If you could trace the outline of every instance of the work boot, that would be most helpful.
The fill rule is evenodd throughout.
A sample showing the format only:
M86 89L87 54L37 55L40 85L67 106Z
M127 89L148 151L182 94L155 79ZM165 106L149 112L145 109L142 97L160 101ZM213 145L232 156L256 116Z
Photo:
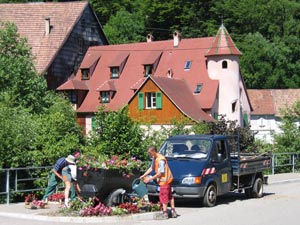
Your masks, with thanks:
M177 218L177 214L175 210L171 210L171 217L173 218Z
M155 219L159 220L163 220L168 219L168 214L166 213L160 213L156 215L155 218Z

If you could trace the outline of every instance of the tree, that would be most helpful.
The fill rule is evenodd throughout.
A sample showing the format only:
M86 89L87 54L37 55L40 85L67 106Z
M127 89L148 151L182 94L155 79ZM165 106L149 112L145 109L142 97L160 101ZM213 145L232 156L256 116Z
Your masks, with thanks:
M1 54L0 61L0 100L9 97L12 104L12 106L22 106L26 108L30 108L33 112L37 113L41 112L46 107L48 107L51 101L51 92L47 90L47 85L45 79L37 74L33 62L33 57L31 54L31 50L25 38L21 38L17 31L17 27L13 24L9 23L0 23L0 50Z
M146 159L146 154L145 147L143 143L143 131L140 127L138 123L134 122L128 115L128 107L125 107L119 110L115 111L107 111L102 106L96 114L95 119L95 125L96 129L92 132L91 137L88 142L91 146L87 148L89 151L94 148L94 154L101 153L106 155L110 157L114 155L125 155L134 156L140 159Z
M0 114L1 118L0 127L0 167L20 167L36 165L48 165L54 163L57 158L73 152L77 149L82 142L82 136L81 131L75 119L75 113L70 104L67 100L52 91L48 91L44 78L38 75L34 68L33 59L30 48L27 44L26 39L20 37L18 33L15 25L8 23L0 23Z
M275 152L299 152L300 140L300 131L299 127L300 115L300 101L296 101L291 107L283 109L281 113L282 113L282 119L280 127L282 131L282 133L274 135L275 144L274 147Z
M118 44L144 41L146 36L144 33L144 19L140 14L136 13L130 13L122 9L121 10L117 12L115 16L111 16L109 20L105 26L104 25L104 30L107 36L110 43L111 44Z
M244 53L241 59L241 70L244 78L249 88L283 88L286 86L285 79L287 69L289 63L289 57L288 57L291 52L289 48L283 43L279 40L275 43L273 43L267 40L259 33L249 34L246 36L241 48ZM296 77L293 81L296 82Z

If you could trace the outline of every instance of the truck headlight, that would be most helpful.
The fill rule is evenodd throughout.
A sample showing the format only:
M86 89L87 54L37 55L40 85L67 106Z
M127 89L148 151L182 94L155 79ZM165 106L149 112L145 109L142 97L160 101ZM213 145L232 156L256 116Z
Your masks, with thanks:
M200 184L201 182L201 177L187 177L182 180L182 184Z

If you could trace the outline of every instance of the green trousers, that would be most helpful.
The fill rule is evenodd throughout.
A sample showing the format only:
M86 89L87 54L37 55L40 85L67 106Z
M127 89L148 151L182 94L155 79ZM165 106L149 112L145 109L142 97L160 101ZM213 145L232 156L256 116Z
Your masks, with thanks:
M58 183L62 181L62 180L53 173L52 173L48 182L48 185L46 189L45 188L45 193L43 197L43 200L48 199L49 196L54 193L55 190L57 185L58 185ZM73 184L71 184L70 195L71 200L74 200L76 197L75 189Z

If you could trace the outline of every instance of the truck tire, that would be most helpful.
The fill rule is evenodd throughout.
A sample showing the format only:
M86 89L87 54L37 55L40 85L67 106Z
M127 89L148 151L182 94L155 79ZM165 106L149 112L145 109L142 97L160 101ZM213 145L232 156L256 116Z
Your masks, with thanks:
M217 194L216 187L212 184L210 184L206 190L203 200L203 206L207 207L211 207L215 206L217 198Z
M159 197L158 196L154 196L148 195L149 202L156 203L160 202L159 201Z
M114 206L118 205L122 203L124 203L124 198L126 194L126 191L124 189L120 188L121 189L116 189L111 192L105 200L104 202L106 206Z
M256 178L256 179L253 186L252 197L255 198L261 198L263 195L263 180L260 177Z
M261 198L263 195L263 180L259 177L257 177L254 182L253 186L251 188L245 189L245 194L247 198Z
M253 193L253 189L251 188L247 188L249 189L245 189L245 194L247 198L252 198L253 196L252 191Z

